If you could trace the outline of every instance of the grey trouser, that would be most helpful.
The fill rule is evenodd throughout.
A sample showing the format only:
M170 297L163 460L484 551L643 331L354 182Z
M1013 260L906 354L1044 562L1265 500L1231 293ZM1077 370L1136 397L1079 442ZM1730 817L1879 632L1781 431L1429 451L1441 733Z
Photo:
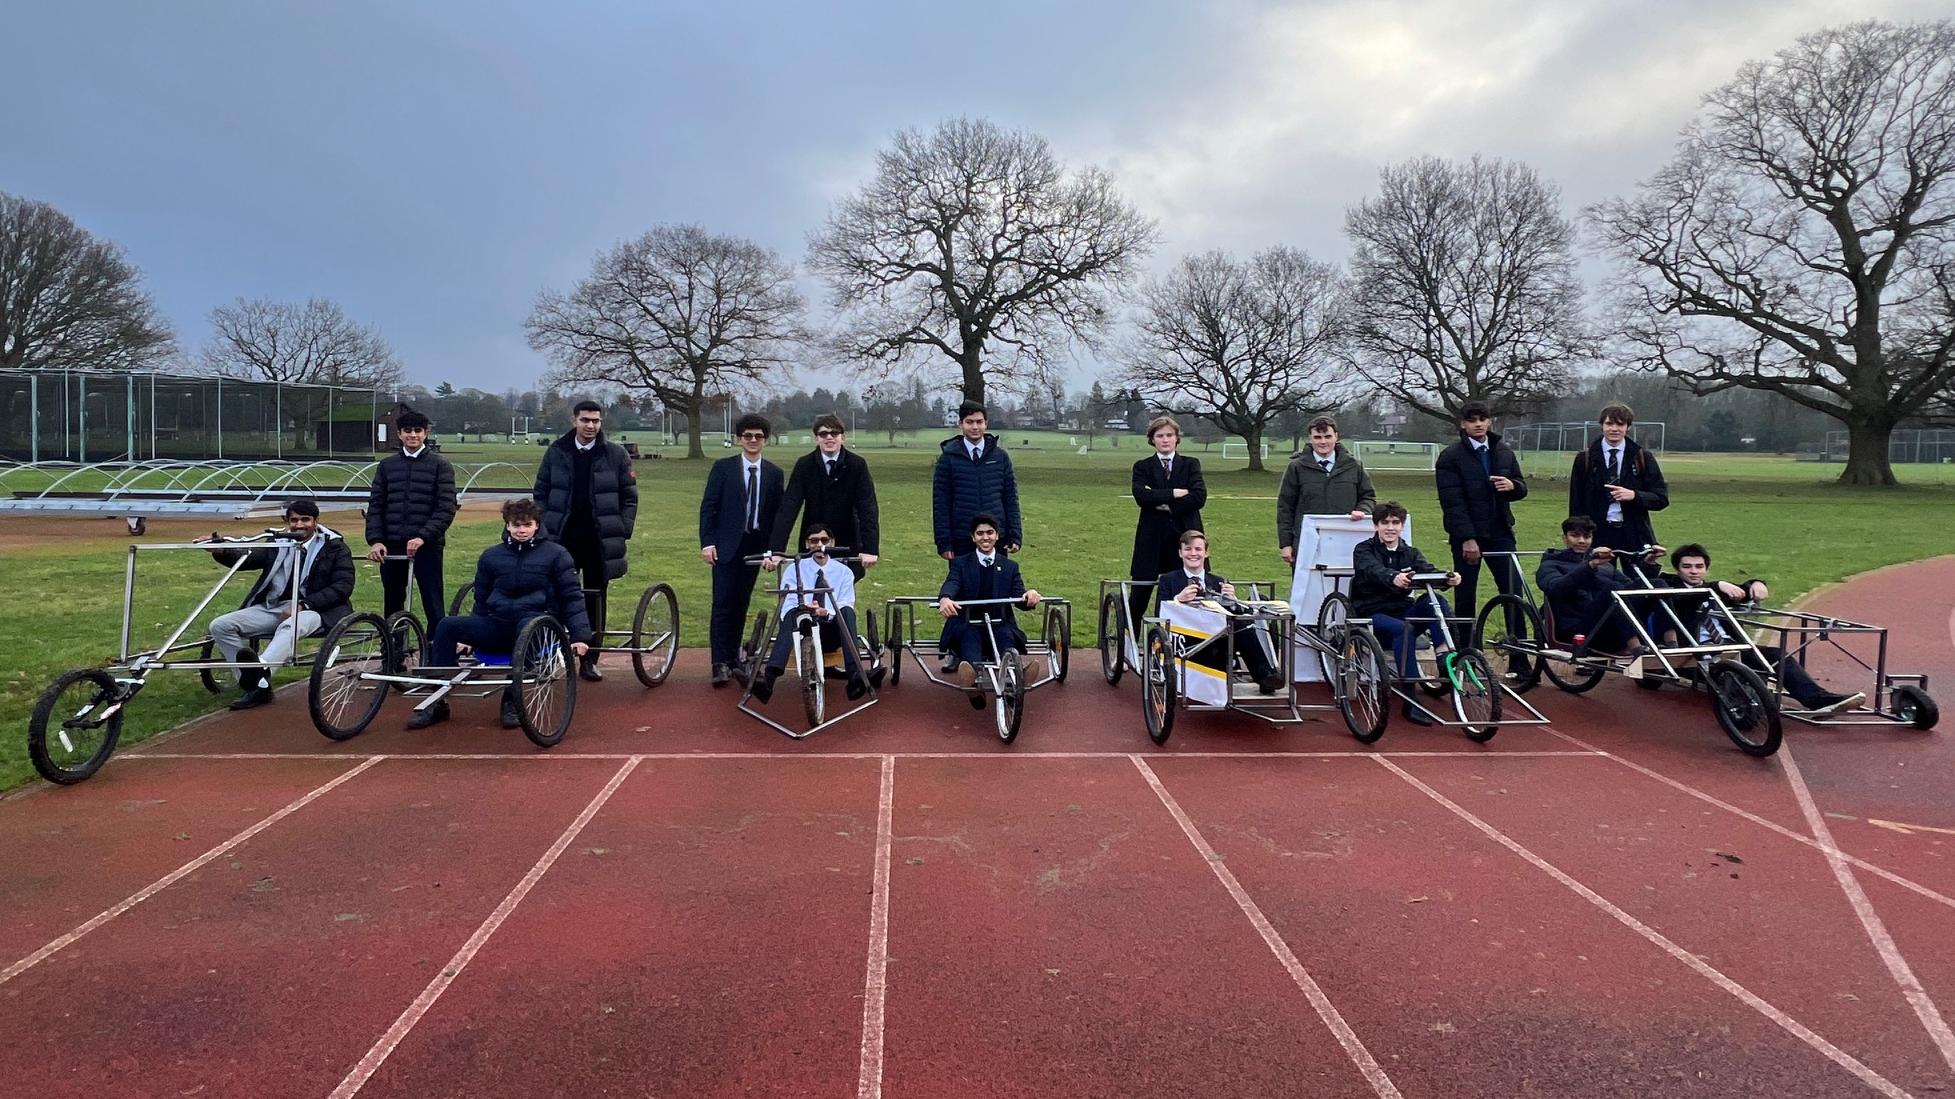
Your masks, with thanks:
M265 605L247 607L221 615L211 621L209 631L212 639L226 661L237 662L248 640L267 637L271 640L259 651L260 663L273 667L285 663L295 650L297 637L309 636L320 629L322 620L318 612L303 609L289 620L281 613L284 603L276 607ZM244 681L241 671L238 680Z

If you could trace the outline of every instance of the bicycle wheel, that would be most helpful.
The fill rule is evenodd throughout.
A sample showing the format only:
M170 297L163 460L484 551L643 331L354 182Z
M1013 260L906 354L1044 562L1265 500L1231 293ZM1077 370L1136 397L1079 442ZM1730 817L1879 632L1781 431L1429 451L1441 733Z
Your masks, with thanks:
M199 669L201 683L207 691L213 694L223 693L225 686L218 677L218 672L224 670L206 667ZM213 662L217 657L214 640L205 639L200 648L198 658L199 662Z
M67 786L87 779L109 759L119 739L126 696L109 672L95 668L73 669L56 678L41 694L30 718L28 740L30 757L36 772L49 781Z
M452 616L464 615L466 602L473 590L472 582L458 588L451 600L448 613Z
M1005 744L1012 744L1018 734L1023 713L1025 693L1022 659L1017 651L1008 649L1000 656L1000 688L994 706L998 735Z
M634 616L630 643L634 673L647 689L661 685L670 674L676 655L679 637L679 612L674 591L668 584L658 583L648 588L642 595Z
M1348 595L1340 591L1334 591L1326 595L1320 607L1315 627L1318 638L1325 646L1316 653L1325 682L1336 683L1339 659L1335 654L1341 649L1343 636L1348 627L1351 605Z
M1602 667L1581 665L1567 659L1559 660L1553 657L1543 655L1539 662L1541 672L1560 690L1570 693L1583 693L1592 689L1600 682L1606 672Z
M886 642L889 666L888 679L892 687L899 683L902 669L903 631L902 611L893 608L890 614L888 635Z
M1473 741L1483 743L1489 740L1498 732L1502 711L1502 695L1499 684L1484 654L1475 648L1456 653L1449 669L1455 709L1466 736Z
M882 656L879 621L875 613L871 611L859 618L861 629L857 636L858 644L857 648L860 665L866 670L875 667Z
M1159 627L1150 628L1141 657L1141 668L1143 713L1149 737L1155 745L1165 744L1172 730L1177 700L1178 684L1173 649L1167 633Z
M537 747L549 748L562 741L574 715L578 678L572 666L573 651L566 631L556 619L545 614L527 620L518 632L510 667L519 717L524 733Z
M1762 757L1774 754L1782 743L1782 724L1775 693L1752 668L1731 659L1720 659L1710 666L1707 677L1717 721L1725 733L1745 754Z
M384 622L391 645L388 674L402 675L411 674L426 662L427 648L425 631L419 619L411 612L403 610L388 616ZM404 684L392 684L393 689L404 694L409 688Z
M747 640L743 642L739 654L739 675L744 686L756 681L764 662L765 650L769 642L768 631L770 615L766 610L757 613Z
M1384 650L1373 634L1366 629L1344 629L1337 666L1330 681L1335 687L1339 708L1349 730L1359 742L1369 744L1379 740L1389 721L1390 670Z
M1487 662L1499 672L1502 682L1517 693L1524 693L1538 684L1542 673L1541 642L1544 635L1539 616L1525 600L1512 595L1501 595L1490 601L1480 612L1476 625L1473 646L1487 655Z
M1103 677L1109 686L1117 686L1124 672L1124 654L1125 632L1121 617L1120 594L1116 591L1108 594L1102 599L1099 616L1099 642Z
M811 728L822 723L825 711L825 700L823 654L819 643L818 630L802 631L798 640L804 709Z
M1048 660L1053 681L1064 683L1068 672L1070 648L1070 613L1058 607L1048 608L1045 620L1045 637L1048 647Z
M343 741L361 733L376 716L389 690L386 683L365 678L371 674L383 674L393 665L392 636L386 623L377 615L367 612L347 616L330 629L315 656L308 684L308 709L316 729L330 740Z

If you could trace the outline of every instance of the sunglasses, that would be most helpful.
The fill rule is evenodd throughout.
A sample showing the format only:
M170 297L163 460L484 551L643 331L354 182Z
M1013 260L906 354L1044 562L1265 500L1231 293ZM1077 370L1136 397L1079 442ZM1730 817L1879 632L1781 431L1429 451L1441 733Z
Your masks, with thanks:
M844 434L844 432L828 429L822 429L815 432L818 437L827 438L838 437Z
M807 540L806 544L810 546L827 546L833 544L832 540L825 538L811 538Z
M750 431L746 432L741 432L739 436L742 440L764 440L768 437L765 433L759 432Z

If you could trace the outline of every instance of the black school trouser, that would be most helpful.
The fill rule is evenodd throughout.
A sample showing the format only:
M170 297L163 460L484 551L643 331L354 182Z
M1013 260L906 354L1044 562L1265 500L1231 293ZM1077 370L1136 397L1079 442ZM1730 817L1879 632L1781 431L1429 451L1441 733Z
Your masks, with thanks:
M606 597L609 582L602 542L594 527L573 526L566 527L563 543L571 555L580 575L580 582L585 594L586 611L593 631L587 659L594 658L604 642Z
M1476 616L1477 602L1476 593L1483 560L1500 593L1509 594L1519 590L1519 574L1513 556L1485 557L1492 553L1511 554L1517 549L1517 541L1510 535L1505 537L1476 539L1482 555L1482 561L1468 562L1463 555L1460 542L1451 542L1454 570L1461 575L1461 583L1451 591L1460 617L1472 618Z
M739 646L743 638L752 595L760 570L758 565L744 564L745 558L765 552L767 536L761 532L749 532L743 536L735 552L727 553L723 548L717 563L712 566L712 608L710 622L711 661L715 664L733 664L737 662Z
M406 561L382 561L380 571L383 586L384 614L391 615L406 608L409 575L419 591L425 625L430 631L447 614L443 574L443 546L425 542L411 559ZM388 555L400 555L406 552L405 542L383 542Z

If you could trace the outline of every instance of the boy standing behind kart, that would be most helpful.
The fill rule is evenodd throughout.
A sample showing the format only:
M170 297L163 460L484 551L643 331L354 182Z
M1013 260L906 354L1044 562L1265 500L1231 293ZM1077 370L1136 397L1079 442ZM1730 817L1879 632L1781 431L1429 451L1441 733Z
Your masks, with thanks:
M385 615L405 609L410 570L419 590L426 627L432 630L445 613L446 601L443 574L444 537L459 507L453 468L447 459L427 444L432 421L424 414L408 407L397 416L395 426L399 449L379 460L374 471L365 520L367 559L381 563ZM406 556L410 560L385 560L389 556Z
M522 625L535 616L549 614L564 626L576 657L587 654L592 634L576 563L569 552L541 529L542 510L532 499L506 501L501 508L505 531L502 541L481 553L473 585L474 598L472 614L444 617L431 633L429 666L450 669L457 665L459 643L483 652L510 654ZM423 729L450 719L448 703L444 700L414 714L407 724L408 729ZM501 710L501 726L512 729L520 724L513 689L505 689Z

